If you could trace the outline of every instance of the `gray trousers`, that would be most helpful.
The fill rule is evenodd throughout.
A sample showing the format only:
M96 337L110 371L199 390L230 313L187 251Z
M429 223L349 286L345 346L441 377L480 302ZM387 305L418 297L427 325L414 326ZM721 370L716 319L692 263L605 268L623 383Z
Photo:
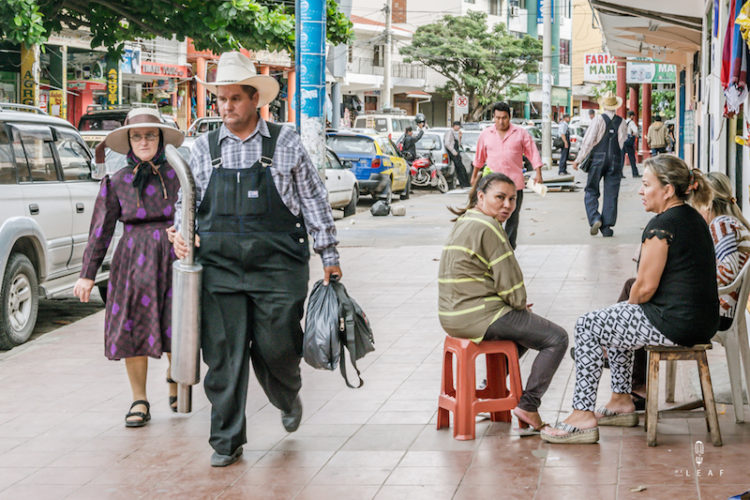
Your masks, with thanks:
M541 403L541 398L548 388L557 369L567 350L568 344L568 334L563 328L542 317L527 310L513 310L493 322L488 328L483 340L511 340L517 343L519 357L529 349L537 350L539 353L534 361L520 401L518 407L525 411L536 412Z

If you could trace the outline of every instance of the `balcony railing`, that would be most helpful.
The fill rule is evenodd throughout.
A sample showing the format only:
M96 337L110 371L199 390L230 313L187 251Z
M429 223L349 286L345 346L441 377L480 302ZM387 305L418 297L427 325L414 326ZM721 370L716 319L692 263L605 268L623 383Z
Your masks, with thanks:
M383 76L384 70L383 65L376 65L374 59L355 57L347 65L347 71L354 73ZM421 64L410 64L397 62L399 63L392 63L392 70L391 74L393 78L416 79L425 79L425 66Z

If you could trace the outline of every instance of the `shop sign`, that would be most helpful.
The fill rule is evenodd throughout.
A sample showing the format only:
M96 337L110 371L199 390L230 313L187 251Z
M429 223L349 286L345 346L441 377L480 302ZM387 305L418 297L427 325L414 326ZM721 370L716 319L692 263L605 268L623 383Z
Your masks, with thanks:
M38 102L38 107L43 110L43 111L48 112L48 98L49 100L48 93L45 91L39 93Z
M58 90L50 90L49 95L48 111L50 115L62 118L66 118L66 111L63 100L63 95L62 91Z
M141 63L141 74L148 75L164 76L174 78L189 78L189 70L186 66L158 63L145 61Z
M588 53L584 55L584 81L596 82L607 81L616 81L616 59L608 54L598 53Z
M67 86L69 90L94 90L99 91L106 90L107 86L104 82L102 82L91 80L76 80L74 81L69 81Z
M117 68L109 68L107 71L107 103L109 108L114 107L119 105L119 76Z
M123 74L141 74L141 51L140 47L125 47L120 65L120 69Z
M695 144L695 129L694 110L686 110L684 114L683 135L683 144Z
M33 46L32 48L28 48L22 45L21 64L21 103L26 105L37 106L38 102L39 89L37 84L38 64L38 46Z
M671 64L666 64L656 63L649 60L644 61L627 61L627 84L642 84L644 83L657 84L661 83L672 84L676 83L676 66Z

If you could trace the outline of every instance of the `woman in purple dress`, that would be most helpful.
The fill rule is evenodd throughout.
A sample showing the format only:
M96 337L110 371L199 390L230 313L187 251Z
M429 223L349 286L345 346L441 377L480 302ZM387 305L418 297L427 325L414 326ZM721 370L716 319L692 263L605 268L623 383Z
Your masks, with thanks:
M106 301L105 324L105 357L114 360L124 359L134 401L124 421L127 427L141 427L150 420L150 407L146 394L146 381L148 357L158 358L171 351L171 265L175 258L165 230L172 225L179 184L176 174L165 158L165 145L171 144L177 147L184 141L181 132L162 123L157 110L139 108L131 111L122 127L111 132L105 140L106 146L116 152L127 155L127 166L102 180L91 223L88 243L84 254L82 271L73 292L83 302L87 302L94 285L94 278L108 249L117 221L123 222L124 231L112 259ZM176 385L167 373L167 381L170 386L170 406L176 411Z

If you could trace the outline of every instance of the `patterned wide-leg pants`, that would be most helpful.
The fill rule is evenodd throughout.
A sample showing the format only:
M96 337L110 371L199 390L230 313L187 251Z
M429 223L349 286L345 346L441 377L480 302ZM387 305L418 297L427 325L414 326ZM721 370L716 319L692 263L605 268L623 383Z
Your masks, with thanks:
M611 371L611 392L629 394L631 389L634 351L646 345L675 345L654 327L648 319L639 305L621 302L606 308L590 312L578 318L575 330L575 347L576 381L572 408L579 410L594 411L598 387L604 363L604 348L606 348Z

